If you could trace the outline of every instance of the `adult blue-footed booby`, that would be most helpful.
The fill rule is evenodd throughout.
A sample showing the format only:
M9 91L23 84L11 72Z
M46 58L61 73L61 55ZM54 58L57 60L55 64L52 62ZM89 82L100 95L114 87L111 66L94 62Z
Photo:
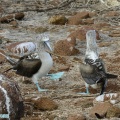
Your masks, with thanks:
M32 80L36 85L38 89L38 91L46 91L46 89L43 89L39 87L38 80L39 79L44 76L47 75L53 65L53 60L51 56L48 52L46 52L46 50L49 51L49 50L51 51L52 50L50 45L49 42L49 38L45 36L41 39L43 40L41 42L40 40L37 46L37 51L40 58L41 59L28 59L28 56L24 56L19 59L18 62L13 61L9 56L4 55L13 67L8 70L12 69L16 70L16 73L23 76L30 77L32 78Z
M101 87L101 90L100 95L104 93L107 83L107 79L112 78L117 78L117 75L110 74L106 72L103 61L99 57L98 49L96 41L96 34L95 30L90 30L86 33L87 47L85 57L85 64L81 63L80 66L80 71L83 78L85 82L86 89L86 93L79 93L82 94L89 94L89 86L90 86L96 89L96 88Z

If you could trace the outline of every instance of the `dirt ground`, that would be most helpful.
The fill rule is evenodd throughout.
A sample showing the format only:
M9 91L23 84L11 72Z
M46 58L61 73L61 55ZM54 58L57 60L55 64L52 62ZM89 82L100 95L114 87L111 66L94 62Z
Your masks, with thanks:
M57 41L66 39L71 32L77 29L85 26L86 25L71 25L67 24L63 25L54 25L49 23L48 20L51 16L56 15L63 15L68 18L72 16L77 12L85 11L93 11L97 14L94 18L94 23L92 24L87 24L87 26L93 26L102 22L111 24L108 26L103 25L96 27L100 36L100 40L96 40L99 47L100 57L104 60L107 71L119 75L120 73L120 14L117 16L113 15L109 17L104 16L110 12L108 11L116 11L120 13L120 5L117 8L115 3L113 4L102 3L98 0L90 0L88 3L81 0L77 0L72 2L67 1L67 5L63 0L53 0L45 2L41 0L31 1L33 0L18 0L15 2L10 0L1 2L1 7L6 11L0 15L4 16L16 12L24 12L25 16L23 20L17 22L18 24L16 28L7 23L1 24L0 36L2 36L2 44L0 44L2 46L7 43L22 41L34 41L34 37L44 31L35 31L36 28L41 27L45 28L47 33L49 34L52 47L54 48L54 46ZM4 74L14 81L18 82L24 102L25 106L29 106L29 110L26 110L24 117L20 120L75 120L73 119L69 119L69 115L84 115L87 120L96 120L96 118L91 118L88 113L93 106L93 101L96 97L93 95L99 94L99 90L95 90L90 87L91 97L78 95L77 93L85 90L84 82L80 74L79 69L79 63L71 61L77 59L79 60L84 60L84 56L86 47L86 40L79 40L77 37L76 46L75 46L81 53L63 58L53 56L54 60L54 66L53 70L57 70L54 72L59 72L60 68L64 68L65 65L68 69L64 70L64 74L61 79L54 81L48 77L44 77L38 81L42 88L48 89L48 91L40 93L37 90L36 86L32 83L31 79L25 77L23 81L23 76L16 75L14 71L10 71ZM57 103L58 107L57 109L49 111L50 110L41 111L43 110L38 110L34 108L32 103L27 99L37 98L46 97L51 99ZM112 79L108 81L108 84L106 89L106 93L119 93L120 87L120 80L119 76L116 80ZM10 64L4 60L0 65L0 71L1 73L8 68L10 68ZM58 6L62 5L63 3L65 6L54 8L57 4ZM52 7L55 9L48 10L48 7ZM109 118L112 120L116 120L119 118ZM120 107L120 103L115 104ZM107 118L103 119L107 120ZM46 9L43 11L41 10Z

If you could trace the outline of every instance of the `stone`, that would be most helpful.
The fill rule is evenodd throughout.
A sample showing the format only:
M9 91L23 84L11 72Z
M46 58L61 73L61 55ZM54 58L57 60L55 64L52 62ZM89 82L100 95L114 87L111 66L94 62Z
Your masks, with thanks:
M95 106L91 109L89 113L90 117L96 117L95 114L95 113L99 114L99 115L104 117L109 109L111 106L112 108L112 104L108 102L103 102L95 104Z
M36 29L35 27L35 32L38 33L42 33L47 31L47 28L45 27L37 27Z
M61 15L55 15L51 17L50 17L48 21L49 21L50 24L61 25L65 25L67 21L67 18L65 16Z
M74 47L76 46L74 46L67 40L59 40L55 45L54 49L54 53L59 55L68 56L75 55L79 53L79 50Z
M0 18L0 22L3 23L8 23L16 19L18 20L22 20L24 17L24 13L17 13L15 14L11 14Z
M75 37L77 39L82 40L86 40L86 34L88 30L95 30L93 27L85 26L83 27L82 27L72 32L68 37ZM99 40L100 38L98 31L96 31L96 39Z
M86 120L86 117L82 114L70 114L67 119L68 120Z
M89 12L87 11L83 11L81 12L80 12L73 16L68 18L68 24L71 25L77 25L82 24L82 19L90 18L89 17Z
M24 18L25 14L23 13L16 13L15 15L15 19L20 20L22 20Z
M17 84L6 77L4 75L0 74L0 97L1 95L0 100L0 118L2 118L2 114L7 114L10 119L13 120L20 120L21 116L22 118L24 114L24 106L23 101L20 90L19 91L19 86Z
M106 117L109 118L115 117L120 118L120 108L113 106L109 108L107 112Z
M12 22L8 23L14 27L17 27L18 25L17 21L10 21Z
M57 109L58 107L57 103L55 102L51 99L46 97L41 97L43 98L39 98L35 99L36 98L32 99L32 103L34 104L34 108L45 111L46 110L50 111L53 110Z
M79 16L80 19L84 19L89 18L89 11L81 11L83 12L79 12L75 15L78 16Z

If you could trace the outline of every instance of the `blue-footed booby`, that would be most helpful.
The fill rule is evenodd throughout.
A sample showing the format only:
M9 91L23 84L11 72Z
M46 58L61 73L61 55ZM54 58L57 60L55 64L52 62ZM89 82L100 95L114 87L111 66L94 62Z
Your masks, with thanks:
M87 47L85 55L85 61L84 59L85 64L81 63L80 65L80 69L81 75L85 82L86 89L86 93L78 93L81 94L89 94L89 86L90 86L96 89L99 87L101 87L100 95L104 93L107 83L107 79L112 78L117 78L117 75L110 74L106 72L104 64L102 60L102 59L99 58L98 47L96 41L96 34L95 30L90 30L86 33Z
M38 41L37 50L38 55L40 59L28 59L28 55L26 55L22 57L21 57L16 63L13 59L6 55L4 55L10 64L14 66L6 71L12 69L16 70L16 73L23 76L30 77L32 78L32 80L36 85L38 89L38 91L46 91L46 89L44 89L40 88L39 83L38 85L38 80L42 77L48 74L48 73L53 65L53 60L50 54L47 52L45 51L51 51L52 49L49 43L49 37L43 36L41 41Z

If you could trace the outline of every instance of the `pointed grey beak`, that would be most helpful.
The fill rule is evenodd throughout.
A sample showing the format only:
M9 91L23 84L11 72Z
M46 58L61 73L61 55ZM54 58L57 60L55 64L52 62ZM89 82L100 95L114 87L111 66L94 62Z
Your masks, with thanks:
M88 48L95 48L96 47L97 49L96 36L96 31L94 30L90 30L86 33L87 47Z
M47 47L51 52L52 50L52 49L50 45L49 41L44 41L45 46L47 46Z
M96 31L94 30L89 30L86 34L87 46L86 53L85 57L86 55L86 58L93 59L95 60L96 59L99 57L98 48L96 41Z

